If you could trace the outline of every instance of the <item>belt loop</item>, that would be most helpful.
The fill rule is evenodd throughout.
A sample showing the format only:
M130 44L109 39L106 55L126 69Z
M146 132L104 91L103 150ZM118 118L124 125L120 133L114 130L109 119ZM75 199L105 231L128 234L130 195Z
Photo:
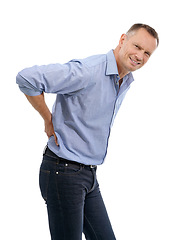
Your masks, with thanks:
M56 161L56 165L59 165L60 161L58 158Z

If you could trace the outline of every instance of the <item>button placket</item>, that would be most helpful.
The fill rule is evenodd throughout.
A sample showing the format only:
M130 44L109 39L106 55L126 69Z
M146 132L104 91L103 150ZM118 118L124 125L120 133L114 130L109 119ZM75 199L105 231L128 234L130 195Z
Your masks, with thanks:
M119 89L119 81L120 79L119 75L114 75L114 80L117 93L118 95Z

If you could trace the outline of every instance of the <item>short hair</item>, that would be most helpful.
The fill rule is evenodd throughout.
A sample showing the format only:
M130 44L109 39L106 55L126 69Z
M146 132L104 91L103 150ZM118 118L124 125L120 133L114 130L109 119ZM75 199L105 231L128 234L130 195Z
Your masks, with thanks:
M127 32L127 34L134 32L142 28L144 29L152 36L157 40L157 47L159 44L159 38L158 33L154 30L156 29L154 29L148 25L144 24L139 23L132 25L132 26Z

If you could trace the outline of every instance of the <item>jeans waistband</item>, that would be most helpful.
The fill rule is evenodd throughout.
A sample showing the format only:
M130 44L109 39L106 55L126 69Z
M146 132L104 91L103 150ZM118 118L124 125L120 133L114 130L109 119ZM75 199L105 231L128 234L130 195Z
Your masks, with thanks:
M89 170L97 168L97 166L95 165L87 165L72 161L62 158L58 156L47 147L46 148L44 151L44 155L49 156L47 157L51 157L50 161L59 163L64 164L66 166L71 166L78 167L78 168L82 167Z

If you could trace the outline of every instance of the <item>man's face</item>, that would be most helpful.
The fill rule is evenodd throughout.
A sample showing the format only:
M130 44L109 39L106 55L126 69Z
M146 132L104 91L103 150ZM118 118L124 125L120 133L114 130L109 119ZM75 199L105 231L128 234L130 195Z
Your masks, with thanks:
M157 47L157 40L146 31L146 30L142 28L131 34L129 36L125 34L122 35L119 44L120 48L119 55L119 64L122 71L131 72L136 70L142 67L148 60L154 51Z

